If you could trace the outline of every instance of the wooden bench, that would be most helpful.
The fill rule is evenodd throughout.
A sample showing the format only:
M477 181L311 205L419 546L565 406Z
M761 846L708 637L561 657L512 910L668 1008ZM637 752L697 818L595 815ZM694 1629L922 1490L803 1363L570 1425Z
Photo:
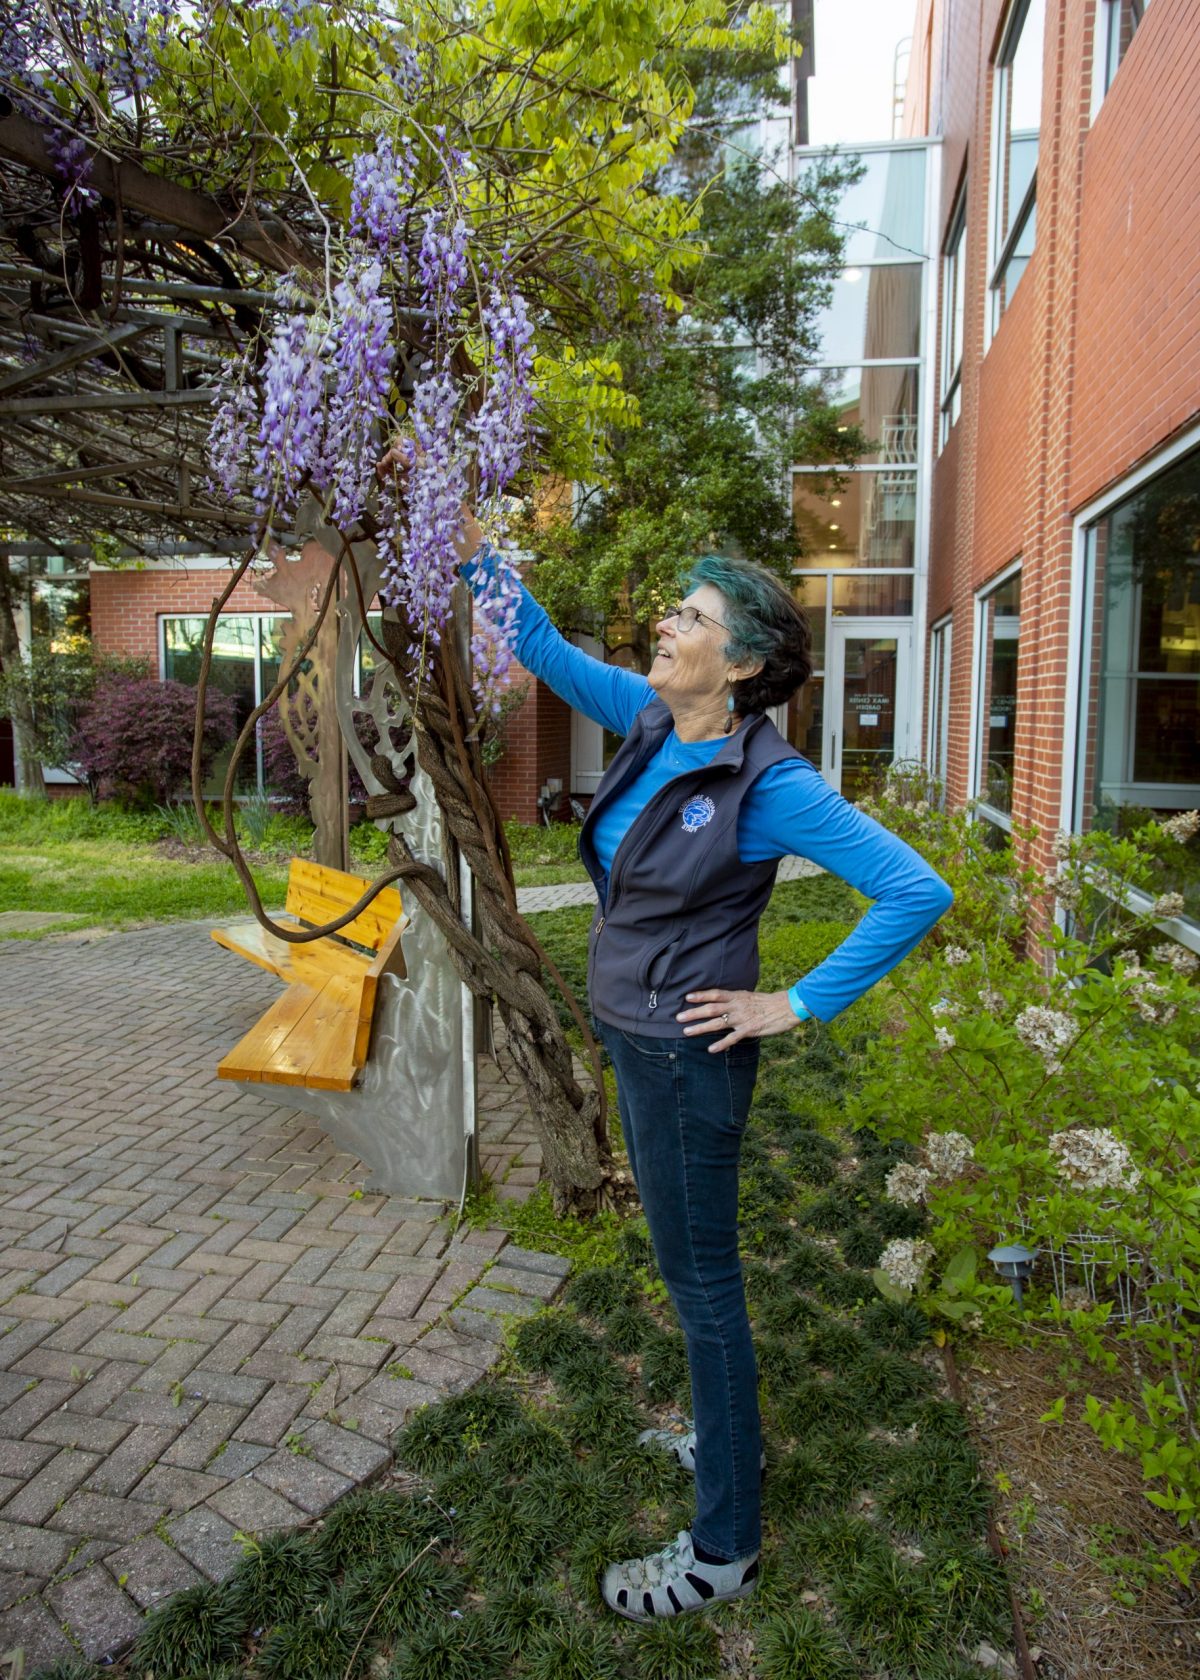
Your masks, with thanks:
M211 931L215 942L283 979L287 990L218 1065L220 1078L339 1091L350 1090L367 1060L377 995L383 975L406 976L401 941L405 923L399 891L385 887L360 915L335 934L301 944L284 940L252 920ZM282 925L320 926L345 913L363 894L370 880L295 858L290 865L285 916L272 918Z

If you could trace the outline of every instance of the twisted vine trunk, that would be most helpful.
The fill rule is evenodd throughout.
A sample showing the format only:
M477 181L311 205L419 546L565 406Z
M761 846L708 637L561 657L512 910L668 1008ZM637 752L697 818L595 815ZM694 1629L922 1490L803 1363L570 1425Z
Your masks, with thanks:
M509 1050L525 1088L558 1213L592 1214L622 1194L626 1175L616 1173L608 1139L599 1053L584 1015L527 922L519 914L503 826L486 784L470 680L450 635L440 645L431 680L411 695L417 760L431 781L448 836L469 867L475 883L478 935L463 922L455 870L448 868L445 877L413 857L401 836L391 837L389 863L445 937L459 977L475 996L495 1002L505 1027ZM591 1082L579 1080L576 1061L542 977L547 969L582 1030L591 1066ZM410 639L405 626L385 618L382 633L388 657L398 677L407 667ZM392 773L382 757L373 764L386 786ZM384 795L370 814L384 815L390 796Z

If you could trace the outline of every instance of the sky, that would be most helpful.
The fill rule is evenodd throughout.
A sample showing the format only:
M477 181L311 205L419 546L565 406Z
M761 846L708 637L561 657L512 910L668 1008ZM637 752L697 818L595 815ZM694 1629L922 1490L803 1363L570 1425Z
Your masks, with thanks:
M809 82L810 140L814 145L891 139L893 68L896 43L911 34L916 8L915 0L815 0L814 11L816 76Z

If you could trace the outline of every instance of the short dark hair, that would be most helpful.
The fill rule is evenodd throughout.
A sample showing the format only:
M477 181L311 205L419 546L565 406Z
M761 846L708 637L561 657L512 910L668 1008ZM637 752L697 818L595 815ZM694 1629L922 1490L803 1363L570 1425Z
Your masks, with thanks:
M692 570L688 588L708 583L722 594L726 603L724 614L730 635L724 654L735 663L762 660L762 669L756 674L731 685L737 709L741 715L760 713L789 701L812 674L811 633L808 618L782 580L759 563L709 554L701 557Z

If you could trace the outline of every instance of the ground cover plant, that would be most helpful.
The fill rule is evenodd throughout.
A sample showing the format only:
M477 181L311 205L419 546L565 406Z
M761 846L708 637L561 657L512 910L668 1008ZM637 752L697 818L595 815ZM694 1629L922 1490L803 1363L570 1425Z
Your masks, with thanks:
M962 1414L945 1398L927 1319L919 1307L882 1300L865 1270L894 1229L882 1179L905 1150L842 1127L843 1104L865 1039L877 1031L879 1002L866 999L836 1025L766 1042L759 1096L746 1138L742 1218L745 1264L759 1359L768 1459L762 1580L754 1597L718 1611L645 1628L617 1621L599 1603L598 1574L605 1562L657 1546L691 1521L692 1482L670 1457L637 1447L638 1429L682 1416L689 1404L681 1341L640 1215L610 1212L596 1221L556 1220L545 1192L511 1214L517 1241L569 1251L574 1267L563 1302L515 1324L502 1368L473 1390L416 1413L396 1441L399 1476L344 1500L306 1534L246 1542L246 1558L226 1584L182 1593L153 1612L120 1672L129 1678L338 1680L378 1674L392 1680L713 1680L721 1672L759 1680L864 1680L885 1673L897 1680L967 1680L980 1641L1006 1646L1008 1590L984 1542L987 1500ZM763 941L829 940L857 916L854 894L828 878L791 883L775 894ZM585 960L586 910L537 918L556 956ZM41 1680L96 1680L103 1671L77 1664ZM763 983L780 983L791 950L768 960ZM497 1205L482 1197L472 1217L493 1219Z

